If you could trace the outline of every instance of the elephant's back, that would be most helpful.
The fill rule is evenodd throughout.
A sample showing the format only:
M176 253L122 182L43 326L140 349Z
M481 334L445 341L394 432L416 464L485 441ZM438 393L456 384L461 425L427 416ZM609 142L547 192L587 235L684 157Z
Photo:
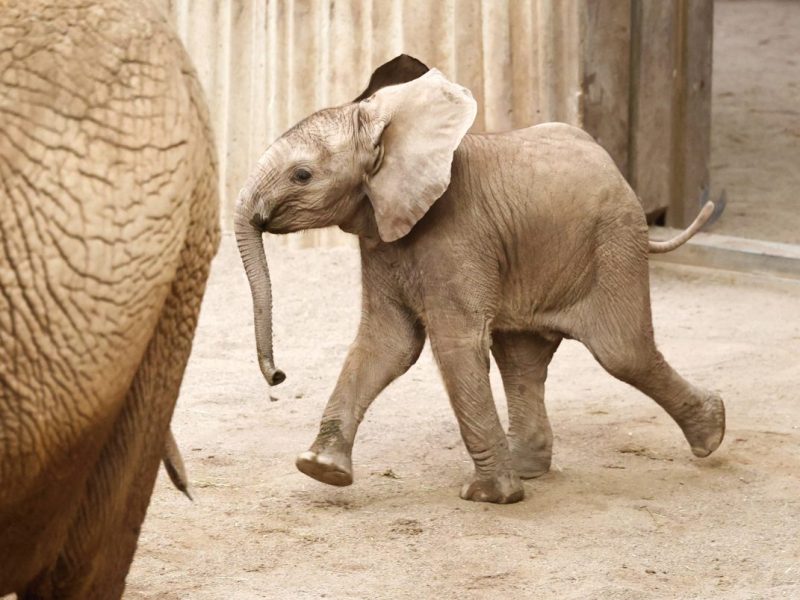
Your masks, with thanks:
M507 173L503 186L506 190L514 192L513 197L523 198L522 202L511 200L508 209L523 221L537 221L546 213L565 227L579 223L591 224L595 219L608 217L608 213L626 212L641 213L641 208L611 156L593 137L580 128L559 122L551 122L511 131L499 133L468 135L463 145L470 149L468 153L481 155L479 160L472 160L472 168L488 180L496 179L493 164L502 165ZM615 208L608 210L610 202Z
M531 126L501 133L496 135L504 135L523 140L534 141L532 142L552 140L573 141L579 141L595 143L594 138L584 130L578 127L561 122L546 122Z
M613 271L616 262L623 268L627 262L646 260L647 230L644 215L635 195L607 152L582 130L563 124L546 124L523 130L498 134L468 136L456 156L454 172L465 182L456 197L469 199L471 208L467 216L474 225L462 228L483 232L474 237L474 255L489 254L495 258L499 271L500 291L495 323L498 327L513 329L540 326L543 316L579 302L595 288L601 271ZM451 210L456 211L458 203L453 200Z
M216 186L213 154L203 102L184 51L162 15L149 2L11 0L0 12L0 182L0 420L11 443L3 444L3 452L23 455L37 444L36 436L59 440L66 447L109 409L109 398L120 401L137 368L172 283L190 223L200 217L191 213L190 199L201 175ZM35 432L28 436L13 436L18 429ZM216 218L216 208L209 205L207 218Z

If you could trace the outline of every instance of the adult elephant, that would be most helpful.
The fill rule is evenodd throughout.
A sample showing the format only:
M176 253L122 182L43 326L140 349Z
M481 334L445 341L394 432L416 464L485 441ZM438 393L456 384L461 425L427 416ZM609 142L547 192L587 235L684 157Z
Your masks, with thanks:
M169 424L190 350L211 259L217 250L219 233L216 161L203 94L187 55L158 8L148 2L116 0L7 0L0 12L0 378L0 595L14 591L22 598L120 598L169 432Z

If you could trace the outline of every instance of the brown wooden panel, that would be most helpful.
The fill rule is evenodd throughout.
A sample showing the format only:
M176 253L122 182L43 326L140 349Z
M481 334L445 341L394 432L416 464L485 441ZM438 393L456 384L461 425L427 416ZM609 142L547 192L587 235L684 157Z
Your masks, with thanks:
M583 126L611 155L622 172L627 175L628 163L630 59L631 5L630 0L582 0L580 8L580 28L581 34Z
M709 185L711 97L712 44L713 36L713 0L680 0L678 6L678 17L679 43L676 54L677 75L672 138L674 181L670 206L667 212L667 225L683 228L693 220L700 208L698 201L704 188Z
M679 115L676 119L676 128L673 132L673 141L676 182L670 207L667 213L667 224L684 228L692 221L701 208L698 200L709 183L708 166L711 156L711 75L714 20L714 0L681 0L681 44L679 76Z
M672 119L674 83L677 6L675 2L660 0L639 0L632 4L631 109L629 152L629 181L636 191L646 213L650 215L661 213L669 206L671 196L672 174Z

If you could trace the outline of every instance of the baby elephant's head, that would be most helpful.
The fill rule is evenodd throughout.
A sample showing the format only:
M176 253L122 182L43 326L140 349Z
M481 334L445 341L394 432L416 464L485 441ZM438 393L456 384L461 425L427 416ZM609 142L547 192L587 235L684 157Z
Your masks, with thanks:
M476 104L468 90L449 81L436 69L412 81L383 88L364 100L317 112L295 125L267 149L241 193L237 210L237 220L259 231L280 233L345 224L360 207L365 195L372 206L380 237L385 241L393 241L405 235L449 185L452 155L475 118Z
M368 220L384 242L391 242L405 236L449 186L453 154L475 118L476 104L468 90L448 80L435 69L411 81L382 88L363 100L316 112L290 129L267 149L239 195L235 216L235 232L253 296L258 354L262 372L270 385L280 383L285 376L273 366L272 351L271 291L261 232L284 233L336 225L347 229L357 217L369 211Z

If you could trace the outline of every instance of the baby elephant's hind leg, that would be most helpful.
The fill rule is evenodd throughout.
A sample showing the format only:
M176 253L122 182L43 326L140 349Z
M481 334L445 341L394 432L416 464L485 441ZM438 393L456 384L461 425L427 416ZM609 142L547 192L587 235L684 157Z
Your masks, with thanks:
M521 478L534 478L544 474L550 469L553 437L544 402L544 389L548 366L555 351L562 339L546 339L536 334L519 332L496 332L493 336L492 351L501 373L506 394L509 414L509 426L508 437L513 467Z
M595 320L596 326L592 334L581 339L606 370L615 377L635 387L656 401L680 426L694 454L699 457L705 457L712 453L721 444L725 430L725 410L721 397L716 393L691 385L669 365L657 348L654 341L647 293L642 293L635 304L636 311L606 311L606 315L616 317Z
M682 430L695 456L706 457L719 447L723 439L725 428L725 413L723 401L718 394L692 385L680 376L666 361L654 345L635 358L629 354L597 355L601 363L612 375L632 385L655 400L676 422Z

